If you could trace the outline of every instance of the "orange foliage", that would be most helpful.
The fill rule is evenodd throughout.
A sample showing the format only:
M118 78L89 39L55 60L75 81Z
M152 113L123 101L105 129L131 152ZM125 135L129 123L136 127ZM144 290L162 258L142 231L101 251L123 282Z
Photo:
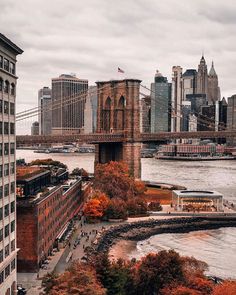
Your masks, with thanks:
M65 272L55 279L54 285L50 291L48 295L66 295L71 294L71 295L75 294L86 295L105 295L106 293L105 289L101 285L97 279L95 270L91 267L78 263L74 263L70 269Z
M193 289L187 288L189 287L181 286L176 287L178 288L170 289L166 288L161 291L162 295L202 295L202 293L200 293L200 292Z
M236 295L236 281L226 281L221 284L222 285L217 285L214 289L212 295Z
M134 178L129 175L129 170L127 164L123 162L115 162L111 161L110 163L106 164L98 164L96 167L94 185L95 188L106 193L110 198L118 198L126 200L130 197L139 196L143 194L146 188L144 184L140 181L135 181Z
M98 218L103 216L103 208L100 201L96 199L91 199L85 204L84 211L85 216L92 218Z
M110 202L109 198L103 193L99 191L95 191L93 196L91 200L90 200L85 204L84 211L85 216L86 216L90 218L99 218L103 216Z

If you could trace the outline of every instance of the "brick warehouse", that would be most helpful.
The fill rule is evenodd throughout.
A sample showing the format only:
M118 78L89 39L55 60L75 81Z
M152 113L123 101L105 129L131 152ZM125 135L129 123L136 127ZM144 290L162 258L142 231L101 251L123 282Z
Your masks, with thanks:
M70 220L75 216L80 208L83 199L82 190L82 180L78 179L73 179L65 182L61 185L53 186L49 186L33 196L27 197L17 197L17 242L19 249L17 262L17 272L38 272L39 268L43 262L52 251L54 247L57 247L59 242L59 238L66 229ZM39 177L43 174L40 172Z

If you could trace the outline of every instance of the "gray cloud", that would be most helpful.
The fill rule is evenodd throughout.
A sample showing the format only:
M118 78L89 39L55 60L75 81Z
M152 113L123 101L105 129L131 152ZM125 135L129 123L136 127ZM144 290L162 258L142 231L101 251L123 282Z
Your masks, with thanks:
M117 66L123 68L128 76L134 76L142 79L144 84L149 85L157 68L170 79L172 65L180 65L184 68L196 68L203 50L209 67L212 59L215 61L215 65L223 95L228 96L236 93L234 78L234 65L236 61L235 23L236 5L234 0L223 1L219 0L183 0L179 1L173 0L158 1L154 0L89 0L85 1L67 0L33 0L1 0L0 21L1 32L11 39L24 50L23 55L18 57L17 71L19 76L18 87L18 111L37 105L37 92L39 88L50 85L51 78L63 73L77 73L78 77L89 79L91 85L97 80L117 78Z

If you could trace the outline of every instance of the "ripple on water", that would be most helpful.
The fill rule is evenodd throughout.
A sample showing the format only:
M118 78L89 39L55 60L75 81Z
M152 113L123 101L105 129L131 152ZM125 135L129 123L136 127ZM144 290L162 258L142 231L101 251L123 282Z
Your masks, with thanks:
M232 278L236 279L236 257L235 253L236 245L236 228L223 228L215 230L197 231L188 233L174 234L162 234L153 236L146 240L137 243L137 247L136 250L132 251L129 256L130 258L134 257L138 259L151 252L155 253L164 250L173 249L181 254L181 255L192 256L198 259L206 262L209 266L208 274L218 276L224 278Z

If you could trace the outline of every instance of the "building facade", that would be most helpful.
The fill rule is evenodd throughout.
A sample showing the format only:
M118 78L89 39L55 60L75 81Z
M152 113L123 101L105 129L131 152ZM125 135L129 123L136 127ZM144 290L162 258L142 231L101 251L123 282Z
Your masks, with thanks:
M97 120L97 87L95 86L90 86L87 94L84 112L84 133L92 133L96 132Z
M181 115L182 95L182 68L179 66L174 66L172 69L172 81L171 100L171 131L173 132L177 132L181 131Z
M39 123L40 122L36 121L32 123L31 130L31 135L35 136L33 135L39 135Z
M82 179L72 179L64 181L63 184L55 185L50 184L50 171L33 167L29 169L35 168L37 171L33 169L30 174L27 170L25 175L17 180L17 243L20 248L17 259L17 272L38 272L41 265L52 252L53 248L59 248L59 245L62 241L63 235L66 231L69 223L78 212L83 201L82 186Z
M212 104L220 100L220 89L218 83L218 77L215 70L213 61L212 64L211 68L209 72L208 79L208 90L207 95L208 103L211 104Z
M146 96L142 98L141 103L141 115L142 113L140 120L141 118L141 132L148 133L152 132L151 131L151 96Z
M38 91L38 97L39 117L39 134L42 135L49 135L51 134L52 124L52 108L51 89L48 87L44 87Z
M80 79L73 75L69 75L63 74L56 78L52 78L52 134L73 134L82 133L84 126L84 110L86 99L87 92L88 88L88 80Z
M182 99L183 101L187 100L187 95L192 95L196 93L197 81L197 73L195 69L187 69L182 76Z
M16 293L16 259L17 255L16 238L16 215L15 204L16 200L15 195L15 115L16 85L17 80L16 71L16 56L23 53L23 51L2 34L0 34L0 150L1 154L0 161L0 293L4 295L11 295Z
M208 71L206 62L204 57L203 55L200 61L200 64L198 65L197 80L197 93L199 94L203 94L207 96L208 84Z
M168 132L170 129L170 117L171 111L170 113L171 91L171 84L169 83L168 82L166 77L163 77L161 73L157 70L155 76L154 84L153 82L151 85L151 132L155 133L156 132Z
M236 128L236 95L234 95L230 97L229 96L228 101L227 118L227 130L235 130ZM227 141L228 144L234 146L236 145L236 138L228 138Z

